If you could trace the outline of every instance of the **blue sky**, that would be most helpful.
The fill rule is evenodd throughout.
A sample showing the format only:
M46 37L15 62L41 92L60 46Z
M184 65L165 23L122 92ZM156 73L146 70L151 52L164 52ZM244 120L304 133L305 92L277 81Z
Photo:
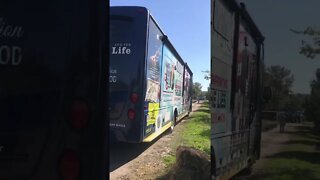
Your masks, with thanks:
M148 8L155 19L183 59L187 62L193 73L193 82L200 82L203 86L202 90L206 91L209 85L209 81L204 79L204 73L201 72L205 70L210 70L210 0L202 0L200 1L194 0L125 0L110 0L110 6L142 6Z
M294 34L289 31L290 28L301 30L308 26L316 26L320 27L320 20L319 22L320 13L319 9L320 5L320 0L266 0L262 1L254 0L239 0L239 2L245 2L247 9L266 38L265 43L265 63L267 66L274 65L281 65L291 70L295 79L292 89L294 92L305 93L310 93L310 81L315 78L315 72L316 68L320 68L320 56L313 60L305 58L303 55L298 54L301 41L305 37Z

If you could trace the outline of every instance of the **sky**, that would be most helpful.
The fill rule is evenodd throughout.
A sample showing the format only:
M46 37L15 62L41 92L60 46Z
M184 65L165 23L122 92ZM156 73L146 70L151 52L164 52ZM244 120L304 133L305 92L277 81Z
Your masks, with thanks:
M240 2L244 2L252 18L256 23L260 30L264 35L266 39L265 42L265 63L267 66L274 65L281 65L291 70L295 79L292 89L294 93L310 93L310 81L315 78L315 72L317 68L320 68L320 56L314 59L308 59L298 53L301 42L304 38L304 36L294 34L290 32L290 28L299 30L303 30L308 26L316 26L320 27L319 21L320 13L319 9L320 5L320 0L264 0L237 0Z
M155 19L182 58L188 65L191 69L193 73L193 82L198 82L202 84L202 90L206 92L210 82L204 79L205 74L201 71L210 70L210 0L153 0L110 0L110 6L142 6L148 8Z

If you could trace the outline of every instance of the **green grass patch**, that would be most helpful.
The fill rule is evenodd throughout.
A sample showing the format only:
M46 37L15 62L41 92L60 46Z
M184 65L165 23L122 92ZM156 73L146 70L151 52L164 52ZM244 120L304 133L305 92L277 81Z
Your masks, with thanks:
M188 121L186 125L186 127L182 134L183 138L183 141L185 145L194 147L207 153L210 154L210 125L209 120L210 122L210 117L208 113L200 112L195 112L192 116Z
M165 166L170 166L175 163L176 159L175 155L170 154L166 156L163 158L163 162L167 165Z
M290 133L290 140L284 143L285 145L283 149L279 152L268 157L265 161L263 171L255 175L251 179L256 179L269 180L273 179L298 180L311 180L320 179L320 151L316 149L319 146L320 142L316 137L318 136L311 131L305 130L309 127L304 126L300 126L303 131L298 131Z
M184 145L190 146L203 151L210 155L210 136L211 132L210 121L210 111L208 107L208 104L203 104L200 108L191 115L190 119L186 122L184 130L182 134L182 140Z
M277 121L267 120L262 120L262 131L264 132L272 129L276 127L277 127L278 123Z
M174 129L175 132L178 133L170 143L170 145L174 152L163 157L163 161L167 167L165 173L169 171L170 167L176 162L176 150L179 145L190 146L203 151L210 155L210 136L211 132L210 119L211 121L209 106L208 102L204 102L196 111L192 113L188 119L180 126Z
M252 177L252 179L271 180L311 180L320 179L320 164L315 164L295 159L288 159L276 158L278 159L269 160L265 166L263 173L259 174L258 176Z
M314 151L314 147L312 146L307 145L303 144L295 143L293 144L292 144L283 149L283 151L299 151L312 152Z

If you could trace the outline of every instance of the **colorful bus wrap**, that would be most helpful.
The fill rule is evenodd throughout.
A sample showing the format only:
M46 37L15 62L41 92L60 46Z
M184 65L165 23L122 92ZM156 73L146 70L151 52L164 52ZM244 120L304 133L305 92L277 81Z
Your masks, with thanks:
M150 142L168 129L174 127L177 121L186 115L191 111L191 103L192 73L190 69L182 59L147 9L143 7L110 7L110 69L109 80L110 84L109 89L109 110L111 141L140 142Z
M239 4L234 0L227 1L219 0L212 0L212 16L211 41L212 55L211 70L212 74L211 83L211 96L210 100L211 116L211 120L212 170L213 178L218 179L228 179L243 170L248 169L252 166L255 160L259 159L260 151L261 123L260 113L261 109L262 87L263 57L262 55L264 38L247 12L243 4Z

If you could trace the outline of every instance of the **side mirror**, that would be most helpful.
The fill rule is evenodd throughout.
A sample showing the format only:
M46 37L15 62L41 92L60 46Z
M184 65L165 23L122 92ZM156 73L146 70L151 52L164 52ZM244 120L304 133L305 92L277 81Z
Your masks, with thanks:
M265 101L269 101L271 99L272 95L272 91L271 87L264 87L263 92L263 98Z

